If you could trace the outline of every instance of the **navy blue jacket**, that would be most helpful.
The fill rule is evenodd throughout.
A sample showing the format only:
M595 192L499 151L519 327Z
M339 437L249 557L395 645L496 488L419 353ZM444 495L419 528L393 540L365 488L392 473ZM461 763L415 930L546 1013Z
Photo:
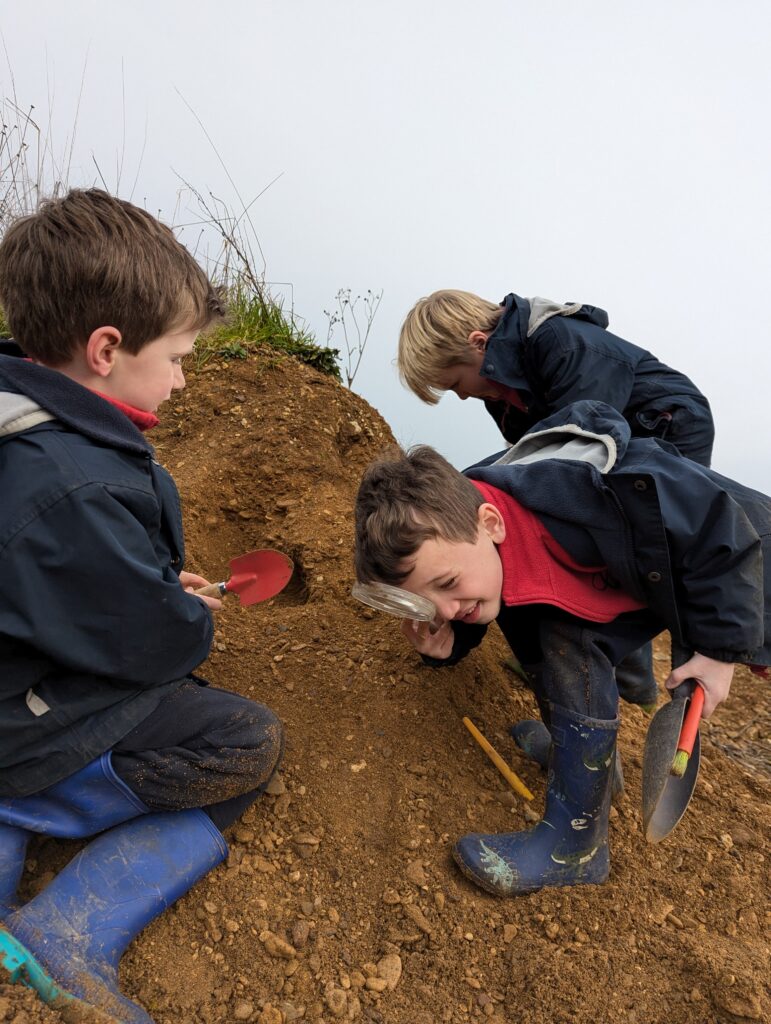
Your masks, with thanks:
M682 457L673 446L651 439L631 439L628 423L613 409L599 402L579 402L547 418L512 448L464 471L466 475L508 492L525 507L535 512L562 546L581 564L603 564L622 589L646 604L681 645L719 661L771 665L771 498ZM485 628L454 623L456 638L452 662L480 642ZM561 444L573 446L563 457L554 457Z
M29 795L65 777L111 747L155 708L208 654L213 632L212 616L204 603L185 593L178 579L185 555L178 492L169 474L155 461L153 449L126 416L108 402L59 373L9 355L0 355L0 688L0 796Z
M527 407L526 413L503 401L484 401L487 409L508 442L515 443L532 426L559 409L579 400L602 401L623 413L634 437L664 437L689 457L708 465L715 433L709 403L689 378L665 365L647 351L609 332L607 312L596 307L576 304L560 308L543 300L528 300L511 293L503 300L504 312L494 331L489 336L480 375L518 391Z

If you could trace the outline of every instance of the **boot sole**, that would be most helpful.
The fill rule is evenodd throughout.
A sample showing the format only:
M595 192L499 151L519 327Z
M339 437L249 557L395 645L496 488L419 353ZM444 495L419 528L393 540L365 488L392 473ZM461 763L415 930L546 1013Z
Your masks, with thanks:
M0 931L0 978L8 983L20 983L35 991L42 1001L58 1011L67 1024L121 1024L119 1018L83 1001L57 984L31 952L8 932Z

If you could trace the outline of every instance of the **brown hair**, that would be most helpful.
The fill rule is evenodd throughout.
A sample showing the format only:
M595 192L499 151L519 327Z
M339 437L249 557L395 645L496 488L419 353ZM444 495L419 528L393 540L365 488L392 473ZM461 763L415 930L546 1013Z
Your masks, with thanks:
M98 189L71 190L65 197L45 201L37 212L14 221L0 243L0 301L13 336L27 355L54 367L67 362L97 327L111 325L121 332L123 349L134 355L148 343L170 332L203 329L224 315L222 300L195 259L168 228L145 210Z
M419 300L407 315L400 331L397 365L401 381L423 401L429 404L436 404L444 391L437 384L437 375L449 367L472 362L472 351L468 341L469 335L478 330L488 334L495 330L504 308L469 292L457 290L441 290Z
M449 542L474 542L478 535L478 510L485 500L475 486L437 452L428 446L416 446L405 452L395 448L369 465L362 478L355 504L355 571L359 582L401 583L412 569L404 564L426 540L438 537Z

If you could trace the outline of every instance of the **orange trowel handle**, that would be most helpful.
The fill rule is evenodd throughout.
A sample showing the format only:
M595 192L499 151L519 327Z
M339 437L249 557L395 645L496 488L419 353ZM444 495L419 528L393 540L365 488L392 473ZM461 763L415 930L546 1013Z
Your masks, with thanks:
M684 751L690 758L698 731L704 702L704 690L698 683L693 690L680 734L677 750Z

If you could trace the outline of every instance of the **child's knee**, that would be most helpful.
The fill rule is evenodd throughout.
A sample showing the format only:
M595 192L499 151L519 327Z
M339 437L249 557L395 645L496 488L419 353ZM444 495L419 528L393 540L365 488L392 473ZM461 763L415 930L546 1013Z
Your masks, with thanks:
M250 707L244 709L238 730L240 749L244 752L249 772L256 787L267 781L279 765L283 755L285 742L283 725L279 717L267 706L249 701Z

